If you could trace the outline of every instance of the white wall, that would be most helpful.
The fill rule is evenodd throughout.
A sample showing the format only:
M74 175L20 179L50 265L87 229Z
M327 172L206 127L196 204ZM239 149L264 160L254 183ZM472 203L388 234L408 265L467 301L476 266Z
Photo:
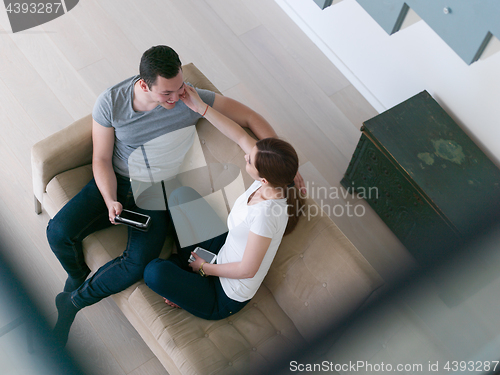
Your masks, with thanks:
M423 90L427 90L496 164L500 166L500 53L474 63L468 66L423 20L390 36L373 20L355 0L345 0L322 11L312 0L275 0L332 61L379 112L390 108Z

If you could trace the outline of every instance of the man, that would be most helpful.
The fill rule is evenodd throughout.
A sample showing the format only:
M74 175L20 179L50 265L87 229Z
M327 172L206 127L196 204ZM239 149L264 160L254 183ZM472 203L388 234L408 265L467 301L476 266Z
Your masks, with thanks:
M134 200L131 187L128 160L131 153L139 147L165 134L172 134L172 144L188 144L196 122L201 116L187 107L180 99L184 95L185 85L180 61L176 52L168 46L155 46L146 51L141 58L140 75L132 77L110 88L100 95L93 110L93 179L71 201L67 203L49 223L47 229L47 238L53 251L68 274L64 289L55 299L59 315L54 332L61 345L66 345L70 328L76 314L80 309L95 303L108 296L122 291L142 278L144 269L149 262L158 257L164 244L169 217L166 210L147 210L138 206ZM128 242L123 254L104 265L91 277L87 279L90 271L83 258L82 240L90 234L115 224L115 218L125 208L151 216L151 224L147 233L129 228ZM206 90L196 89L204 101L242 126L250 128L258 138L277 137L269 123L253 110L234 100ZM182 159L187 149L175 148L175 160ZM302 187L303 182L299 174L296 181Z

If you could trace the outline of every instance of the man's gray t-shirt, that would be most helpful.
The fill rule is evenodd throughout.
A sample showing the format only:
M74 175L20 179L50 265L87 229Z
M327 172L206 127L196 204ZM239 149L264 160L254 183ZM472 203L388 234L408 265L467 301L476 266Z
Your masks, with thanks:
M92 115L94 120L102 126L115 128L115 139L113 155L113 164L115 172L125 177L129 177L128 159L132 152L141 146L156 139L165 139L165 135L171 133L170 145L178 143L176 138L178 134L184 138L178 142L190 143L192 138L187 136L186 131L177 131L190 127L194 130L194 125L202 116L188 108L180 99L173 108L168 110L159 105L155 109L145 112L136 112L133 108L134 85L140 77L134 76L109 88L100 95L95 104ZM212 107L215 99L215 93L207 90L196 89L203 101ZM186 152L185 146L180 152ZM175 156L182 159L184 155Z

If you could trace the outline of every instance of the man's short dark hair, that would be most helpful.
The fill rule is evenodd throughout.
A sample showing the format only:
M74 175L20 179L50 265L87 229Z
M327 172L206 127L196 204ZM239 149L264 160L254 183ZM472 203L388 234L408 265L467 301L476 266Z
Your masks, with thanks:
M155 84L158 76L168 79L176 77L181 67L181 62L177 53L172 48L162 45L152 47L145 52L144 53L141 59L139 70L140 76L146 83L149 89Z

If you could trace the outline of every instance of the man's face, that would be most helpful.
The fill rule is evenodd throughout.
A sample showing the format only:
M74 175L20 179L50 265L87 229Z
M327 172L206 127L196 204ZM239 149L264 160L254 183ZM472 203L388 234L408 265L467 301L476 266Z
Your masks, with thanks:
M160 105L167 109L171 109L174 108L177 102L184 93L185 89L184 84L182 71L180 70L176 77L168 79L158 76L155 84L148 91L152 100L156 102Z

